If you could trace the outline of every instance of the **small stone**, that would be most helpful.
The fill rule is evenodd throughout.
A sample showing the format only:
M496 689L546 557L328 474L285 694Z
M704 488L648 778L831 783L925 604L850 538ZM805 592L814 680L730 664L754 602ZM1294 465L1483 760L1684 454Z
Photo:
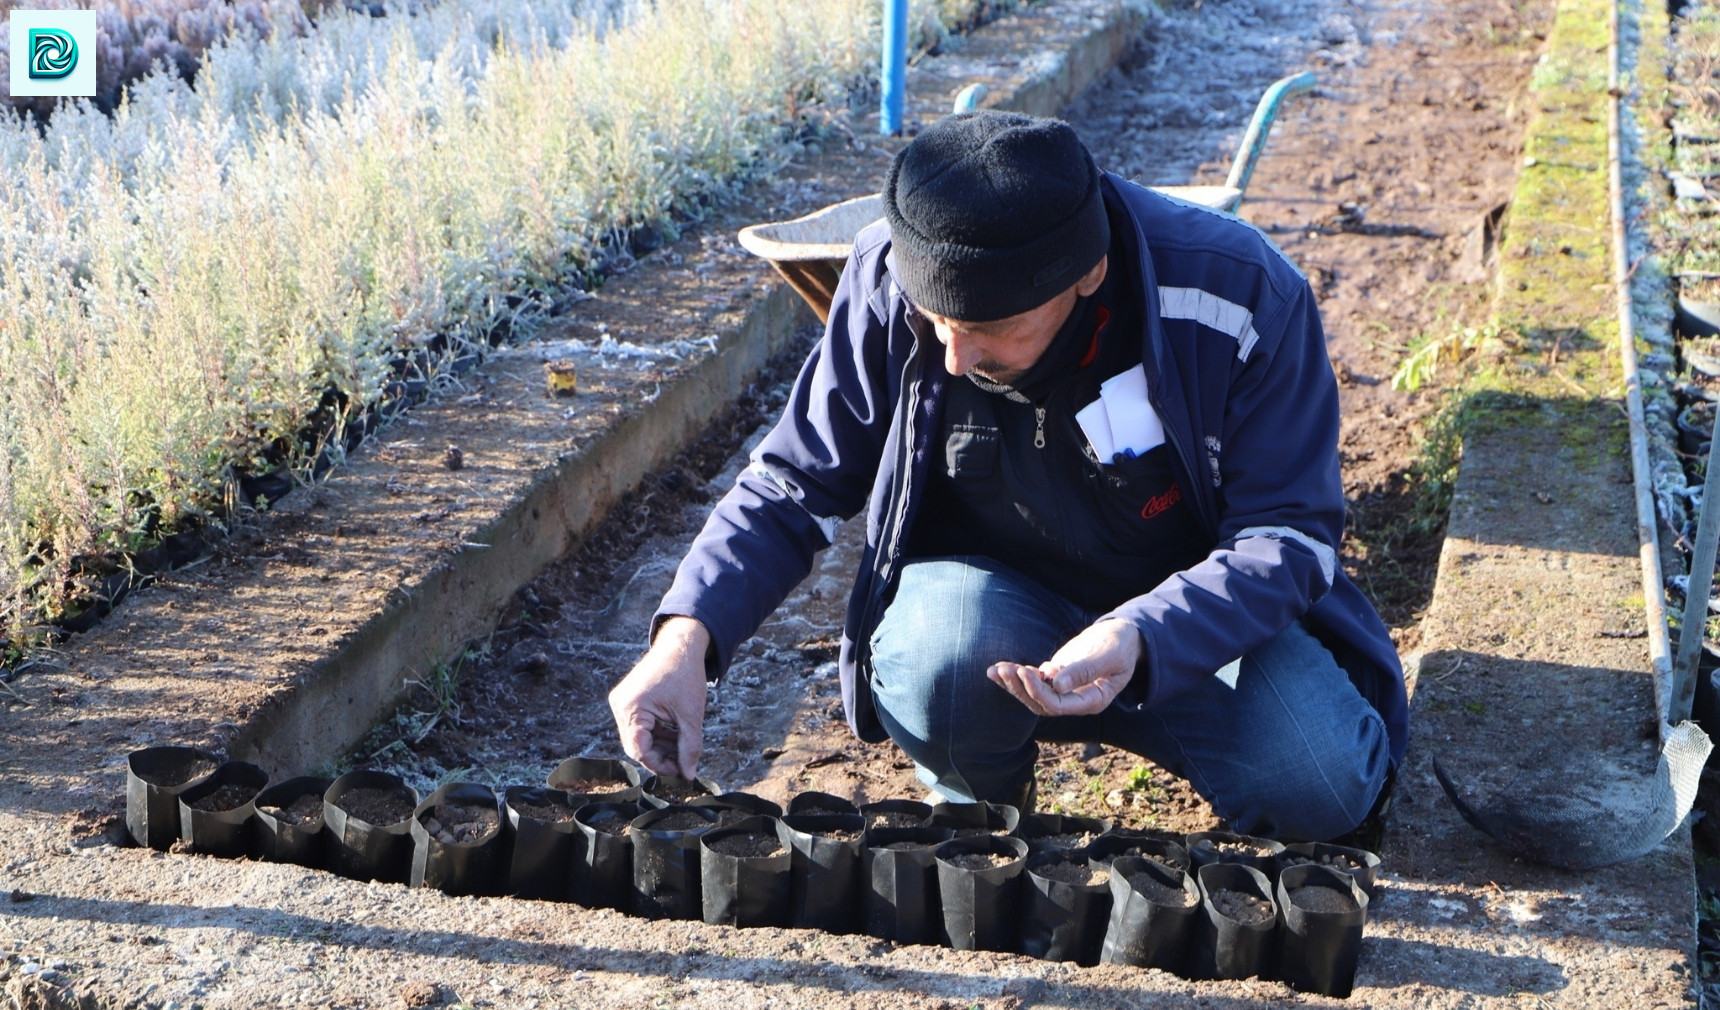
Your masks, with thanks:
M443 831L443 827L438 820L433 817L426 817L423 821L423 825L426 832L432 835L440 835Z
M464 467L463 451L456 445L450 443L445 449L442 460L445 468L451 471L458 471Z
M26 962L21 969L22 974L29 975L33 975L40 972L44 969L40 964L33 962Z
M44 981L51 982L58 978L60 973L51 968L44 968L37 973L37 977Z
M444 830L437 835L438 840L444 844L454 844L456 839L452 832Z

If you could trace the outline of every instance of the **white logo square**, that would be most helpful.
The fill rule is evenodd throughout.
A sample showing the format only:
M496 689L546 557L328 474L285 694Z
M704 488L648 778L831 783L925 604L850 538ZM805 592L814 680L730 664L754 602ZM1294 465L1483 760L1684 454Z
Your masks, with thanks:
M96 53L97 19L94 10L14 10L10 13L10 95L18 97L45 96L93 97L96 93Z

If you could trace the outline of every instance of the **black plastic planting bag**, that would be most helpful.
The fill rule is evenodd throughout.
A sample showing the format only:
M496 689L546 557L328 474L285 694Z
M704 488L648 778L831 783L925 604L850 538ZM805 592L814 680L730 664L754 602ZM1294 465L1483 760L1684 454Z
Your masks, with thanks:
M626 910L631 906L633 887L633 844L629 834L629 825L638 815L638 802L585 804L576 811L575 820L579 838L575 845L570 877L570 888L573 901L587 907Z
M1085 856L1062 849L1050 849L1029 855L1026 865L1026 881L1020 931L1020 953L1050 961L1072 961L1085 967L1098 964L1112 902L1108 881L1080 883L1056 878L1060 870L1084 876L1110 875L1104 868L1091 869Z
M249 855L253 850L254 797L269 784L269 774L256 765L246 762L228 761L200 783L182 790L178 796L181 826L180 834L196 851L227 858ZM198 809L199 805L221 797L236 798L246 792L250 795L237 804L222 804L227 809L213 810Z
M1039 851L1053 849L1078 853L1084 858L1089 846L1113 826L1109 819L1051 813L1034 813L1022 817L1012 833L1028 842L1031 851ZM1077 842L1071 836L1090 836L1085 843Z
M126 824L131 838L139 845L165 850L179 839L181 826L178 793L204 782L221 763L212 753L191 747L167 746L142 749L128 754L126 790Z
M858 809L851 800L824 792L810 791L792 796L786 808L786 814L795 816L846 815L858 813Z
M936 849L944 943L957 950L984 950L1013 952L1018 945L1017 921L1021 899L1020 886L1029 846L1019 838L984 834L952 839ZM964 866L962 857L974 855L1005 857L996 865L984 868Z
M1274 977L1278 941L1277 918L1271 883L1262 871L1238 863L1219 862L1201 866L1196 873L1202 895L1203 929L1195 970L1196 974L1222 979L1239 979L1257 976L1264 978ZM1216 897L1227 891L1236 892L1262 899L1271 907L1272 914L1257 922L1249 922L1223 912Z
M1097 864L1110 864L1114 859L1124 857L1140 857L1155 860L1168 867L1185 873L1193 871L1188 851L1179 843L1161 838L1129 834L1107 834L1095 839L1087 850L1087 857Z
M662 776L651 775L641 781L639 801L642 809L659 809L674 805L692 805L698 798L721 795L724 790L717 782L706 778L689 780L673 775Z
M1118 856L1110 863L1111 875L1109 885L1112 902L1100 958L1103 962L1157 968L1180 975L1190 975L1190 953L1200 934L1200 918L1204 916L1198 884L1186 873L1153 859L1134 856Z
M1366 894L1374 897L1376 880L1381 861L1377 854L1362 849L1318 842L1289 844L1277 857L1277 866L1280 873L1291 866L1307 864L1327 865L1354 878Z
M861 871L865 934L906 944L937 943L942 929L935 849L953 836L952 829L925 826L900 828L867 828Z
M253 806L256 811L254 826L259 856L269 861L290 863L321 869L327 865L327 834L324 829L322 798L333 781L325 777L302 776L269 786L254 798ZM271 812L278 809L284 814L306 797L315 797L314 813L303 822Z
M1213 863L1230 863L1248 866L1267 874L1275 873L1277 856L1284 851L1285 846L1275 840L1223 831L1191 832L1187 837L1186 846L1195 869Z
M597 802L638 803L640 794L640 786L645 777L644 773L630 762L613 759L577 757L566 759L551 772L544 784L549 788Z
M413 860L413 841L410 831L413 819L409 811L418 804L418 793L396 776L379 771L363 770L346 773L334 781L324 795L324 821L332 839L331 868L337 873L355 879L405 884L410 874ZM376 824L352 814L342 805L349 793L360 789L373 789L392 794L406 805L408 812L392 823Z
M687 805L715 808L719 811L719 826L729 826L747 818L759 816L775 819L783 815L782 807L774 802L749 793L737 791L700 797L692 801Z
M570 880L580 833L573 818L577 809L574 798L563 791L542 787L514 786L504 792L505 814L512 837L505 891L509 894L524 898L546 900L567 900L570 896Z
M654 919L699 919L702 915L701 893L700 836L716 824L720 813L715 808L676 805L651 810L636 817L628 829L633 845L633 909L635 914ZM688 827L677 826L682 821L690 822Z
M437 888L450 895L484 895L496 893L507 876L506 860L509 850L505 820L498 808L497 796L489 787L473 783L453 783L439 788L416 807L409 825L414 847L410 885ZM487 813L476 833L464 838L455 836L440 837L431 829L442 822L442 815L456 808L476 808Z
M928 826L932 811L931 805L920 801L905 799L888 799L859 805L858 810L864 818L868 830L904 828Z
M779 822L782 842L793 851L792 926L819 929L833 933L857 933L860 923L860 870L864 839L864 819L857 813L842 815L785 815Z
M1358 963L1369 898L1353 875L1324 865L1302 865L1285 868L1280 875L1276 893L1284 923L1278 977L1297 989L1340 998L1349 997Z
M702 918L708 924L748 927L789 925L791 908L793 852L781 839L775 817L753 815L730 826L714 828L700 834L700 863ZM776 852L763 855L737 854L724 851L724 843L749 842L757 840L762 848L776 847Z
M941 802L933 806L929 822L932 826L952 828L958 837L980 833L992 833L1007 834L1015 829L1020 819L1020 811L1011 805L992 803L965 803Z

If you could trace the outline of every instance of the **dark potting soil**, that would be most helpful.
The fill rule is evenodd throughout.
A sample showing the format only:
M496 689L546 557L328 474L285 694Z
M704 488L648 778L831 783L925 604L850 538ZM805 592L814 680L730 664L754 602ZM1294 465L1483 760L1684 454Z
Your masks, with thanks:
M1285 853L1282 858L1285 865L1320 864L1343 870L1357 870L1365 868L1365 863L1360 859L1341 853L1330 853L1317 856L1310 856L1299 853Z
M906 812L881 812L870 814L869 827L874 829L887 828L906 828L919 826L925 818L915 814Z
M905 851L912 851L938 847L941 842L920 842L905 840L886 844L880 847L888 850Z
M710 794L705 786L695 781L667 781L659 780L651 789L651 793L658 798L668 800L672 803L679 803Z
M618 814L609 814L590 821L590 826L597 832L613 836L625 835L628 831L630 820Z
M1006 854L986 852L962 853L949 858L948 862L959 868L969 870L983 870L996 868L1008 865L1020 857Z
M149 784L160 787L170 787L177 786L210 773L216 768L216 763L206 758L191 758L179 764L163 767L150 774L139 773L138 777Z
M1080 886L1099 886L1108 884L1110 875L1108 871L1101 869L1094 869L1082 863L1070 862L1059 862L1043 866L1034 871L1040 876L1053 880Z
M780 853L782 846L775 834L755 833L729 835L712 842L709 847L713 850L726 855L744 858L766 857Z
M373 788L355 788L344 793L335 804L350 816L377 826L389 826L411 817L415 805L409 797L392 790Z
M555 787L570 793L594 796L604 795L619 792L631 787L627 782L601 778L584 778L562 783L557 783Z
M535 804L515 803L512 807L521 817L547 823L562 823L573 819L577 811L572 807L559 804Z
M1095 836L1092 831L1081 831L1041 836L1037 841L1057 848L1068 849L1080 848L1090 844Z
M862 834L861 830L841 828L829 828L818 830L809 829L806 833L822 838L838 841L852 841L858 839Z
M241 807L252 799L261 790L255 787L239 784L227 784L189 804L193 809L206 812L227 812Z
M1304 886L1289 891L1288 896L1291 903L1304 910L1319 913L1341 913L1353 911L1358 905L1350 894L1333 888L1318 886Z
M1222 889L1211 894L1212 904L1223 916L1245 924L1256 924L1270 921L1275 913L1271 903L1256 895L1241 891Z
M1258 843L1230 841L1215 841L1211 839L1201 839L1195 843L1194 848L1224 856L1243 857L1264 857L1272 854L1270 847Z
M821 806L813 806L795 811L797 816L845 816L853 813L853 809L838 809Z
M323 817L323 802L320 794L309 793L299 796L290 806L284 808L272 806L259 809L280 821L302 827L312 831L320 829Z
M500 829L500 816L494 808L474 805L439 804L424 816L422 823L427 833L444 844L465 844L483 841Z
M694 811L688 810L675 813L651 823L649 827L650 831L681 832L715 826L712 822Z
M1155 904L1166 907L1183 908L1193 905L1197 899L1195 895L1190 893L1184 888L1168 886L1149 873L1136 873L1127 878L1132 886Z

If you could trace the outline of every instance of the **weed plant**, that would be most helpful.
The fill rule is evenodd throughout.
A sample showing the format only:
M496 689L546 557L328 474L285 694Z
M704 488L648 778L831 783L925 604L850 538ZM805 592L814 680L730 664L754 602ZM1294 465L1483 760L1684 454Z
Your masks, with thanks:
M804 132L831 116L877 64L877 0L446 0L379 18L330 7L307 32L299 9L276 9L267 31L244 27L210 43L192 82L164 65L134 82L110 116L88 101L63 101L44 124L16 114L0 119L0 300L0 662L87 600L93 580L118 559L233 501L234 472L280 458L305 466L319 448L301 439L317 406L374 403L397 361L417 348L468 354L511 308L507 296L589 280L606 245L641 225L671 229L747 176L770 169ZM918 0L920 35L972 16L974 0Z

